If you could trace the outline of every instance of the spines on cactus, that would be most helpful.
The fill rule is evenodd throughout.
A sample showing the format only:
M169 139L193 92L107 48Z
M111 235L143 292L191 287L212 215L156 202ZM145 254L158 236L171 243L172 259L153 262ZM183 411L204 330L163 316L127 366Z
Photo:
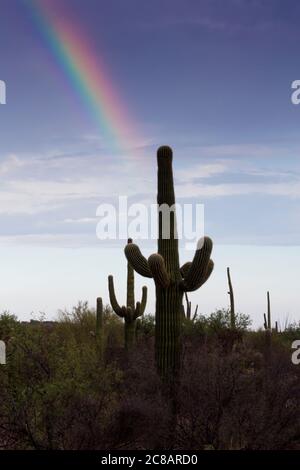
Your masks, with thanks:
M143 276L153 278L155 283L156 291L155 348L156 365L161 376L168 380L176 376L180 366L182 309L183 293L196 290L207 281L211 274L214 266L213 262L210 258L213 244L209 237L202 238L198 243L196 252L193 261L185 264L180 268L179 259L177 229L175 208L175 199L172 164L172 151L170 147L164 146L158 149L157 153L158 175L158 188L157 199L159 216L158 253L151 255L147 260L142 254L137 245L130 243L125 248L125 254L128 261L135 271ZM168 216L169 218L168 237L164 237L166 225L165 213L160 209L164 206L169 208Z

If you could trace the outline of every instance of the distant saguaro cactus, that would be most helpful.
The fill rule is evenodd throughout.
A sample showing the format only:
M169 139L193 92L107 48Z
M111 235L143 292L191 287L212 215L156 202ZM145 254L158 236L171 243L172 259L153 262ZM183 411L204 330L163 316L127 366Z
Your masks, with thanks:
M97 297L96 314L96 337L99 338L101 337L103 326L103 304L102 299L100 296L98 299Z
M102 298L98 296L96 303L96 338L98 351L101 358L103 357L104 344L103 343L104 339L103 328L103 305Z
M230 325L231 329L235 329L236 323L235 309L234 300L234 295L232 283L230 273L230 269L231 268L227 267L227 275L229 291L228 292L230 299Z
M267 356L269 355L272 345L272 328L271 313L270 294L268 290L267 295L267 316L264 312L264 322L265 334L266 352ZM278 330L278 325L276 321L276 324L275 329Z
M193 322L197 317L198 307L198 303L196 306L193 315L192 314L192 304L190 300L189 299L187 292L185 292L186 309L185 310L183 306L183 313L186 319Z
M141 316L142 316L145 310L147 299L147 288L145 285L142 289L142 301L135 304L134 283L134 270L129 261L127 264L127 301L126 306L120 306L117 301L115 293L113 277L111 274L108 279L110 302L114 311L119 317L124 318L125 346L126 350L130 350L134 346L136 337L135 333L136 325L136 319ZM132 244L132 240L128 238L128 244Z
M270 330L270 332L272 332L272 328L271 313L270 295L269 290L267 293L267 316L264 312L264 326L265 330Z
M167 146L159 147L157 152L158 174L158 190L157 197L159 221L158 248L158 253L152 254L147 260L142 254L138 246L131 243L126 246L125 253L129 262L137 272L143 276L154 279L156 290L155 343L155 353L157 369L161 376L168 381L173 379L179 371L181 346L180 338L182 319L182 301L184 292L195 291L207 281L213 269L214 264L210 257L213 245L211 239L207 237L199 240L193 261L186 263L180 268L179 259L175 207L175 200L172 165L172 149Z

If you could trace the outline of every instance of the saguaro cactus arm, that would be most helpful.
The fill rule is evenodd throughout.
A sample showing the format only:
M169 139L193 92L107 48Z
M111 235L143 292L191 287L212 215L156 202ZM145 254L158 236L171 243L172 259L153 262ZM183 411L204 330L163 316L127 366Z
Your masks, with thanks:
M124 311L126 314L126 308L125 306L121 307L118 303L115 293L113 277L111 274L108 278L109 292L110 302L113 309L116 314L122 318L124 317Z
M198 306L197 304L195 310L192 320L193 321L197 318Z
M125 255L128 261L134 269L136 272L145 277L152 278L152 274L150 269L148 263L147 259L143 256L139 248L136 244L132 243L128 243L124 249Z
M145 286L143 286L142 291L142 298L140 304L141 315L143 315L146 307L147 299L147 287Z
M183 278L185 278L187 275L190 268L192 264L192 262L187 262L180 268L180 272Z
M148 259L148 265L152 274L152 276L157 284L159 285L163 288L167 288L169 286L170 282L170 277L166 269L164 258L159 254L152 254Z
M214 261L211 259L210 258L208 265L206 273L203 279L203 282L198 286L200 287L208 280L213 271L214 267Z
M143 313L141 307L141 302L138 301L136 304L136 306L134 314L134 319L136 319L141 316L143 315Z
M147 287L145 286L143 286L142 291L142 299L140 303L139 300L136 304L136 306L134 312L134 319L135 319L143 315L145 310L147 299Z
M200 239L197 245L197 249L192 262L186 276L180 284L182 289L188 292L196 290L208 279L213 269L214 265L212 260L210 260L211 250L212 252L213 242L209 237L205 237Z

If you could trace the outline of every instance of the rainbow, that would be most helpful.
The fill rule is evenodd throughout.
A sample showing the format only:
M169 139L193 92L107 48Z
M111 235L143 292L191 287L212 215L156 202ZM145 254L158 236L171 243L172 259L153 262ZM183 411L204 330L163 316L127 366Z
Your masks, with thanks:
M51 7L50 2L43 0L26 0L25 4L30 10L31 16L59 65L67 77L74 90L89 113L93 118L101 134L113 148L123 152L134 147L138 141L134 124L121 100L108 70L103 61L93 50L86 37L72 18L72 26L68 21L68 16L65 11L55 15L53 9L53 2Z

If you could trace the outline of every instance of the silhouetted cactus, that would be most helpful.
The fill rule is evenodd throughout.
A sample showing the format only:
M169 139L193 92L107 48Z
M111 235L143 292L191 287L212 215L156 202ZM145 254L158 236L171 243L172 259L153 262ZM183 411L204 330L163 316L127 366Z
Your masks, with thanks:
M192 316L192 305L190 300L189 300L187 292L185 292L186 308L185 310L183 305L183 314L187 320L194 322L197 317L198 307L198 303Z
M103 351L103 342L104 338L103 331L103 304L102 299L100 296L98 299L97 297L96 310L96 334L97 346L99 350L100 354L101 358L102 357Z
M265 330L270 330L272 333L272 326L271 313L270 294L268 290L267 295L267 316L264 312L264 326ZM275 331L278 331L278 324L276 320L275 325Z
M213 262L210 258L213 243L210 238L205 237L198 242L197 249L193 261L184 264L180 270L175 209L175 200L172 165L172 151L170 147L164 146L159 148L157 152L158 174L158 190L157 199L159 216L158 253L150 256L147 260L142 254L137 245L131 243L126 246L125 253L129 262L137 272L143 276L154 279L156 288L155 352L157 369L165 379L172 379L180 368L180 353L181 349L180 338L182 319L182 300L184 292L194 291L204 284L209 277L213 269ZM166 222L162 209L167 207L169 211L168 217L169 223L169 236L165 236Z
M103 305L102 298L98 297L100 298L97 298L96 315L96 337L100 337L102 332L103 326Z
M227 267L227 275L229 291L228 292L230 299L230 327L232 330L235 329L236 325L235 306L234 305L234 294L231 279L230 273L230 269L231 268Z
M270 295L268 290L267 295L267 316L264 312L264 322L265 334L266 354L266 358L269 359L270 351L271 353L272 341L272 329L271 314Z
M142 287L142 301L135 304L134 283L134 270L129 261L127 264L127 301L126 306L120 306L117 301L114 288L114 283L112 274L108 277L109 293L111 305L114 311L119 317L124 318L125 346L126 350L130 350L135 343L136 335L135 336L136 323L136 319L142 315L143 315L146 305L147 299L147 287ZM132 244L132 240L128 238L128 244Z

